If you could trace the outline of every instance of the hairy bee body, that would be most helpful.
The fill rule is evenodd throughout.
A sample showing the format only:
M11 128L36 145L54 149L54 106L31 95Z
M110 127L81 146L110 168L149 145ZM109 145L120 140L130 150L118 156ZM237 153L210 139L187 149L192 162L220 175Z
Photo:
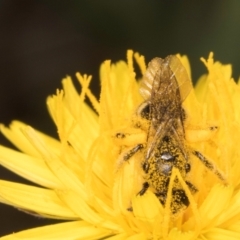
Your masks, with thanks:
M182 96L181 93L179 84L176 78L176 70L185 73L185 81L189 83L189 85L183 85L190 87L190 81L187 77L185 70L176 56L169 56L165 59L155 58L150 62L140 90L146 98L149 112L147 115L150 122L145 153L145 158L143 164L143 169L146 174L145 178L146 182L140 194L143 194L149 186L150 186L163 205L165 205L171 176L173 167L178 169L184 181L191 168L188 157L188 154L185 145L185 141L184 124L185 114L182 108L182 101L186 96ZM189 201L178 179L176 177L172 189L171 209L174 214L180 209L189 205ZM196 188L190 183L186 181L187 186L190 188L191 192L195 192ZM170 67L173 61L177 68L173 69ZM187 95L191 88L189 88L187 93L186 88L185 90L186 95Z

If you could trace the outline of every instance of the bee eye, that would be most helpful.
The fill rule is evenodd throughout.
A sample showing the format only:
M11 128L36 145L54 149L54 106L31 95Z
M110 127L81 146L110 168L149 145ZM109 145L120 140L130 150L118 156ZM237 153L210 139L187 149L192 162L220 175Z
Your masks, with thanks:
M139 115L143 118L148 119L146 120L150 120L150 102L145 102L139 106L137 113Z

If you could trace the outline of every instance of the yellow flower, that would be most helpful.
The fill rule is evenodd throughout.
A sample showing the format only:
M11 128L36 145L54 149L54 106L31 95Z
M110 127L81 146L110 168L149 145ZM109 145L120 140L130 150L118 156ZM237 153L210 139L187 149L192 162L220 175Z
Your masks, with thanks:
M147 128L135 126L139 124L146 125L146 121L137 116L136 112L143 99L139 93L139 85L133 67L133 52L128 50L127 63L121 61L114 65L107 61L102 64L100 72L101 82L101 95L99 103L92 94L89 88L91 78L77 73L77 78L82 88L80 94L76 92L70 76L63 80L63 89L47 99L48 109L57 127L59 140L54 139L18 121L13 121L9 128L1 125L1 131L21 152L0 146L0 164L23 177L41 186L36 187L0 180L0 201L4 203L47 218L53 218L72 221L23 231L6 236L0 239L129 239L169 239L188 240L193 239L210 240L240 239L240 160L240 151L238 145L240 137L240 88L231 77L231 66L214 62L212 53L207 61L202 59L209 73L201 77L196 86L189 94L183 103L183 107L186 113L184 124L187 145L207 157L214 165L211 171L195 157L191 155L191 169L188 180L198 188L197 194L192 194L184 182L182 184L190 203L188 208L182 210L177 214L171 213L169 197L164 208L150 187L143 195L139 194L145 177L142 164L143 152L138 150L128 160L124 161L133 147L139 144L145 144L148 132ZM143 56L134 54L136 61L143 75L146 70ZM191 74L187 57L178 56L190 77ZM95 112L85 102L85 97L89 97ZM180 178L178 169L173 168L172 173ZM216 173L221 173L224 177L220 180Z

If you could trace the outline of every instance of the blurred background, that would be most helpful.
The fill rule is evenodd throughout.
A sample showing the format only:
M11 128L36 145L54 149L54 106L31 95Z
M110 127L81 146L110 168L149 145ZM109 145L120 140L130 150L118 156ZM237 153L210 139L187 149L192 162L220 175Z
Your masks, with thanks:
M56 130L48 114L45 102L47 96L56 92L56 88L61 88L61 79L67 75L74 76L77 71L93 75L92 88L96 95L99 96L99 65L106 59L118 60L125 59L127 49L132 49L145 55L147 62L156 56L164 57L170 54L180 53L188 55L191 62L193 79L195 80L207 70L199 60L202 56L206 58L210 51L214 51L215 59L225 63L231 63L233 67L233 77L238 80L240 69L240 13L240 0L228 0L196 1L184 0L180 1L144 0L119 1L63 0L0 0L0 123L8 124L14 119L18 119L31 125L38 129L51 135L57 137ZM56 221L38 218L26 214L11 207L0 204L0 236L28 228L45 225ZM27 181L0 167L0 179L4 179L27 183ZM0 135L0 143L10 147L8 142Z

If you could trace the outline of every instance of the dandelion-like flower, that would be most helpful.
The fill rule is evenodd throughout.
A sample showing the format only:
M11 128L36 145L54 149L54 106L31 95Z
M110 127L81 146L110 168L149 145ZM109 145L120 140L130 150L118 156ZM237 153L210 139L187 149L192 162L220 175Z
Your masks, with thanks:
M139 93L139 86L133 66L133 52L128 50L127 63L122 61L115 64L105 60L100 69L101 91L100 101L96 100L89 88L91 77L77 73L77 78L81 86L81 93L76 92L70 76L63 80L63 89L47 99L47 104L50 114L56 125L59 137L58 141L18 121L13 121L9 128L1 125L1 131L21 152L0 146L0 165L43 187L38 187L0 180L0 198L1 202L43 217L67 220L67 222L27 230L5 236L0 239L148 239L175 239L184 240L197 239L201 240L240 239L240 160L240 151L237 145L240 135L240 87L231 77L231 66L213 62L213 53L207 60L201 59L208 70L208 74L202 75L195 88L192 88L182 105L185 112L184 125L185 136L184 141L190 148L196 150L202 161L189 154L191 169L187 180L197 188L196 194L191 192L177 168L173 168L172 173L176 175L189 201L189 205L175 213L170 209L171 197L167 197L164 204L159 201L159 197L151 186L144 193L140 191L146 178L143 165L145 150L137 151L136 146L145 147L148 134L147 121L136 114L144 100ZM147 71L143 56L135 54L135 59L143 75ZM184 68L190 78L190 68L187 58L177 55ZM91 101L94 111L85 102L86 96ZM211 166L203 165L206 156ZM169 187L174 185L174 179L170 177Z

